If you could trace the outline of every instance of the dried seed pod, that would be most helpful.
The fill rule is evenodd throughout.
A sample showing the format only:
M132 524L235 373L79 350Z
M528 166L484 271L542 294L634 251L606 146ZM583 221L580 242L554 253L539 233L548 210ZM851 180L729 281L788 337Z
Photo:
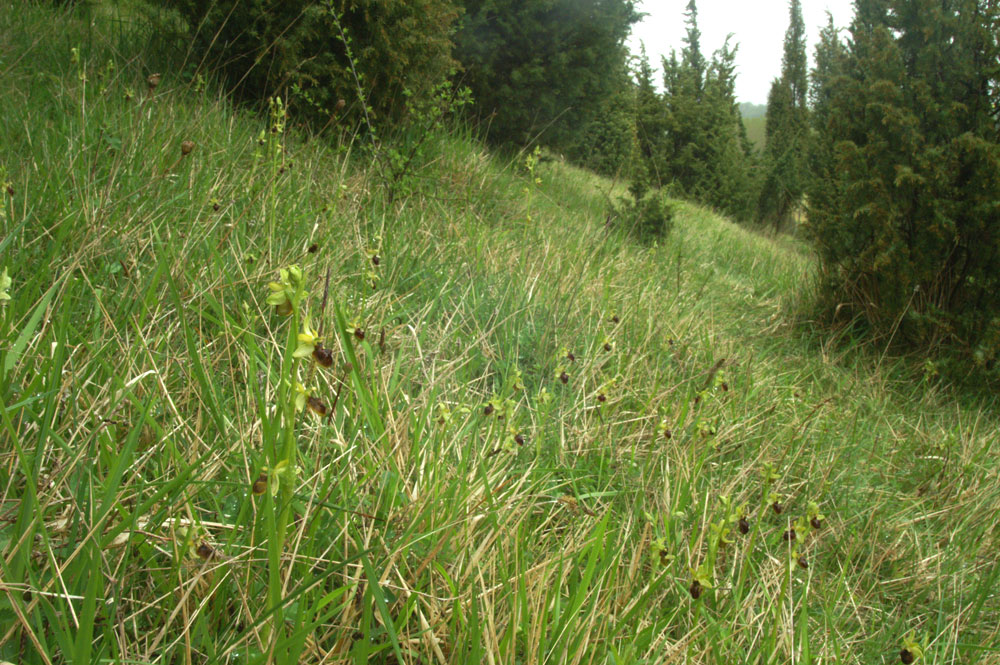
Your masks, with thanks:
M186 140L182 142L180 147L182 156L186 156L192 152L195 146L194 142L190 140Z
M738 522L738 528L741 534L746 535L750 529L750 525L748 521L745 517L741 517Z
M320 365L326 368L333 366L333 354L331 350L318 344L314 349L312 354L315 361Z

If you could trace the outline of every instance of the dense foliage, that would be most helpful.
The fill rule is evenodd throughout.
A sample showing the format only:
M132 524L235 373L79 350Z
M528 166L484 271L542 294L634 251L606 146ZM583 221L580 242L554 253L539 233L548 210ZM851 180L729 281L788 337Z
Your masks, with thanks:
M177 9L187 21L198 57L223 74L228 83L245 98L258 99L281 93L297 102L299 115L310 116L322 124L338 113L341 99L353 115L390 119L403 115L408 94L423 95L437 88L454 71L450 30L460 12L451 0L218 0L208 3L197 0L165 0L166 4Z
M840 52L827 32L813 95L818 108L817 143L811 154L813 174L808 221L819 254L823 292L832 311L857 316L886 337L927 345L944 344L986 368L992 368L1000 351L1000 147L998 143L998 9L995 3L978 0L859 0L846 49Z
M465 15L455 39L455 55L465 70L459 82L470 87L489 137L493 142L523 145L539 139L562 151L572 150L583 140L584 131L615 95L620 94L626 81L623 71L627 54L625 41L633 24L639 19L634 0L545 0L539 3L520 0L464 0ZM605 132L603 124L596 131Z

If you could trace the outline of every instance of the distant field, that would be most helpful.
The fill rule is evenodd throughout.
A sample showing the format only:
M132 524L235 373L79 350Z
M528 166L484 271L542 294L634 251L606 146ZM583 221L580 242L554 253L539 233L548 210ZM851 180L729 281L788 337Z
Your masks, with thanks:
M765 133L766 121L765 117L761 116L760 117L744 118L744 122L749 139L759 150L763 150L765 143Z

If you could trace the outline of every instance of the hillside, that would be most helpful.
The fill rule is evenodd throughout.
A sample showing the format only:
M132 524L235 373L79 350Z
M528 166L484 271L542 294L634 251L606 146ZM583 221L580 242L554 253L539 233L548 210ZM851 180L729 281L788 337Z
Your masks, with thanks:
M994 406L950 393L913 365L814 330L801 318L813 268L810 252L794 240L760 236L696 206L677 201L673 233L648 246L605 224L608 201L623 188L559 161L502 160L458 127L417 137L400 132L377 152L333 126L311 140L279 113L252 115L149 45L150 28L142 19L29 6L0 14L0 182L0 270L11 277L0 312L1 453L0 660L21 663L655 663L894 662L911 630L929 663L996 662L1000 605L997 601L1000 428ZM399 178L385 166L387 150L415 158Z

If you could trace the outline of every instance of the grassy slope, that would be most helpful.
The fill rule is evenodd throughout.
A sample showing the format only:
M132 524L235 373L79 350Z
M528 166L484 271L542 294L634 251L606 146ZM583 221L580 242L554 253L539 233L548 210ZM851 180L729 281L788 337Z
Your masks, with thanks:
M654 248L603 230L606 182L557 162L541 166L538 187L466 139L435 135L416 171L413 193L390 202L378 173L361 154L283 136L289 169L258 153L257 134L268 125L180 82L169 70L152 94L138 46L107 26L31 8L0 15L0 141L14 197L5 197L1 264L13 276L12 300L0 309L2 418L0 658L16 662L257 662L273 647L282 662L416 662L890 662L909 629L930 640L928 662L995 662L997 635L997 422L994 411L957 402L930 383L914 383L905 369L844 344L824 344L790 323L811 271L810 259L791 242L776 244L693 206L679 205L674 234ZM251 483L279 458L282 353L289 324L264 303L268 284L290 262L306 269L313 312L337 358L333 371L301 368L300 378L336 409L329 421L302 415L294 422L298 472L291 521L282 531L280 499L250 494ZM796 566L781 535L815 501L827 519L798 546L809 568ZM334 305L368 331L363 341L335 333ZM494 392L514 402L506 423L482 412ZM716 586L692 600L690 568L702 565ZM740 536L722 497L745 505L751 533ZM378 288L368 284L368 249L382 236ZM731 528L732 543L720 547L713 523ZM330 269L330 305L319 311L326 269ZM760 471L767 462L779 475L766 489ZM782 515L766 507L771 490L781 495ZM82 46L84 82L69 52ZM267 602L281 597L281 631ZM508 425L526 438L522 447L507 439ZM187 138L197 145L183 160L178 145ZM575 352L575 363L559 359L562 346Z

